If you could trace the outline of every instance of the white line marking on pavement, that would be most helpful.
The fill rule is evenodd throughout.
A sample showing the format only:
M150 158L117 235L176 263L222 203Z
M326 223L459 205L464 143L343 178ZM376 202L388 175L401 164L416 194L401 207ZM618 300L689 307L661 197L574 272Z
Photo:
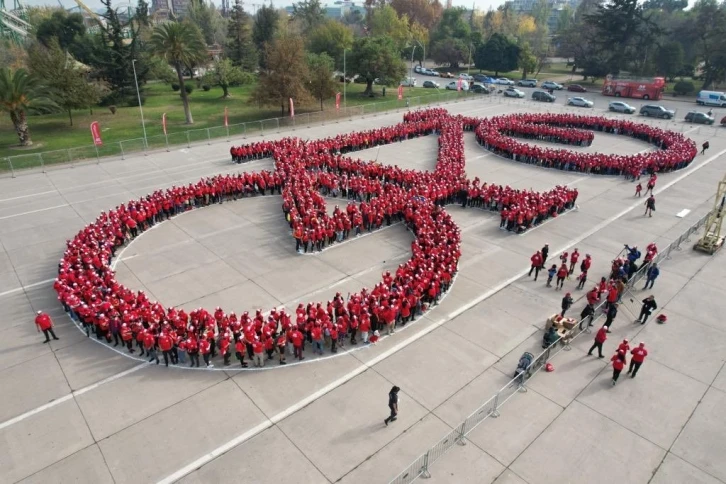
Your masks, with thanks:
M54 193L58 193L54 190L50 190L50 191L39 192L25 195L8 198L4 199L0 199L0 203L10 201L27 198L40 196L41 195L49 194Z
M46 284L55 281L55 278L45 280L41 281L31 284L24 286L22 286L6 291L0 293L0 297L1 297L25 290L31 288Z
M64 402L81 395L101 386L133 373L149 365L148 363L144 363L124 371L92 384L52 401L4 422L0 423L0 430L22 421L30 417L48 409L56 406Z
M21 216L27 215L35 213L47 211L56 209L69 206L69 204L63 204L50 207L29 211L0 217L0 220L3 220L16 217Z
M525 269L503 282L451 313L446 317L395 345L371 360L367 363L363 363L355 369L327 385L316 392L304 398L250 430L225 443L166 477L158 481L158 484L171 484L209 463L216 458L257 435L346 383L373 366L437 329L450 320L458 316L503 289L528 273L528 269ZM640 200L620 212L598 224L591 229L569 242L551 255L556 255L574 246L641 205ZM699 165L689 169L656 191L660 193L689 176L719 157L726 153L725 149L705 161Z

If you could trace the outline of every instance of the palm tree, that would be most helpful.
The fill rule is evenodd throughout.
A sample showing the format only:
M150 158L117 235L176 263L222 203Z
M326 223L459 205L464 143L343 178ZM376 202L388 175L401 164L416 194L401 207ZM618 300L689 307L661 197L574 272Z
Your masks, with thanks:
M47 97L38 79L31 75L24 69L18 69L14 71L3 67L0 71L0 110L9 113L19 139L20 146L32 146L32 141L27 121L27 112L49 112L57 107L53 100Z
M171 22L155 27L150 43L154 52L165 60L176 70L187 124L193 124L193 120L189 105L188 96L185 88L182 70L186 66L191 66L205 59L207 51L202 35L198 28L192 24L186 23Z

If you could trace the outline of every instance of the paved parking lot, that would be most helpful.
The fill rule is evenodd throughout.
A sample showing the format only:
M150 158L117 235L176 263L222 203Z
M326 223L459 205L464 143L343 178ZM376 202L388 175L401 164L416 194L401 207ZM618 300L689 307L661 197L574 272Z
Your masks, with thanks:
M699 144L709 138L712 149L685 171L662 175L657 188L658 212L645 220L641 199L633 199L633 184L617 177L599 177L541 169L504 160L485 151L466 134L467 175L491 182L542 190L564 182L579 189L578 209L520 237L498 230L498 216L483 211L448 207L463 232L463 253L456 283L441 304L418 322L376 345L324 360L261 371L195 371L146 365L88 339L65 318L50 285L66 240L101 211L158 188L194 181L204 176L241 170L229 162L226 142L0 180L0 384L5 398L0 406L0 482L225 482L386 483L508 382L522 352L539 350L545 318L559 308L562 294L526 277L530 254L548 242L555 253L575 246L595 259L591 273L605 275L623 243L666 246L712 207L716 184L726 168L726 139L714 128L642 120L686 132ZM605 348L609 355L621 338L646 342L651 352L637 378L610 387L607 363L585 355L589 341L583 339L554 360L555 372L535 376L527 393L515 395L502 409L501 418L487 420L470 435L466 446L454 448L432 467L432 481L501 483L618 482L639 483L726 482L726 425L721 415L726 411L726 340L723 253L710 258L685 248L665 264L652 292L669 320L667 325L634 325L642 290L624 303ZM296 255L280 211L278 197L259 197L190 212L145 233L123 252L117 266L120 281L169 305L246 310L332 298L333 294L376 284L383 270L395 268L409 254L411 235L399 225L314 255ZM436 139L427 137L357 153L361 157L408 168L432 169L436 159ZM505 101L494 96L446 105L450 112L481 116L540 110L562 111L564 106ZM304 139L398 123L401 112L272 135L269 140L292 134ZM635 140L598 133L591 150L630 153L649 148ZM31 321L36 310L47 310L55 319L60 340L44 346ZM401 415L396 423L385 428L387 392L394 383L402 388ZM272 168L268 159L241 166L250 171ZM574 281L565 285L579 298Z

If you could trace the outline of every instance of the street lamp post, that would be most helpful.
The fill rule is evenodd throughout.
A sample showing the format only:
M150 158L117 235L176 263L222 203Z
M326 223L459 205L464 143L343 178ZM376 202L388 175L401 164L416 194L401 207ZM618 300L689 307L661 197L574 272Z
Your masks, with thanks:
M413 79L413 74L414 64L413 66L414 60L414 56L416 45L414 45L412 50L411 63L410 72L409 83L408 83L410 87L410 80Z
M416 42L422 49L423 56L422 59L422 64L425 68L425 45L419 41L415 39L414 38L414 42Z
M470 44L469 47L469 54L467 70L467 75L471 74L470 73L471 60L472 48L472 44Z
M344 53L343 51L344 59L344 69L343 76L344 90L343 94L344 100L344 107L347 108L347 98L346 94L347 82L346 61L346 54L347 48L344 48Z
M137 96L141 118L145 149L148 149L147 134L146 136L145 124L140 94L135 66L136 59L132 59L132 66L137 94Z

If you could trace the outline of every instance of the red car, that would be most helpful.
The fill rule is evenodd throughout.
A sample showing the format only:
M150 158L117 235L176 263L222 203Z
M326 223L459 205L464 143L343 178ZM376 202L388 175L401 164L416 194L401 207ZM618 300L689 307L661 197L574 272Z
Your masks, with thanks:
M584 88L584 87L578 84L571 84L567 86L567 91L575 92L579 92L583 93L588 91Z

